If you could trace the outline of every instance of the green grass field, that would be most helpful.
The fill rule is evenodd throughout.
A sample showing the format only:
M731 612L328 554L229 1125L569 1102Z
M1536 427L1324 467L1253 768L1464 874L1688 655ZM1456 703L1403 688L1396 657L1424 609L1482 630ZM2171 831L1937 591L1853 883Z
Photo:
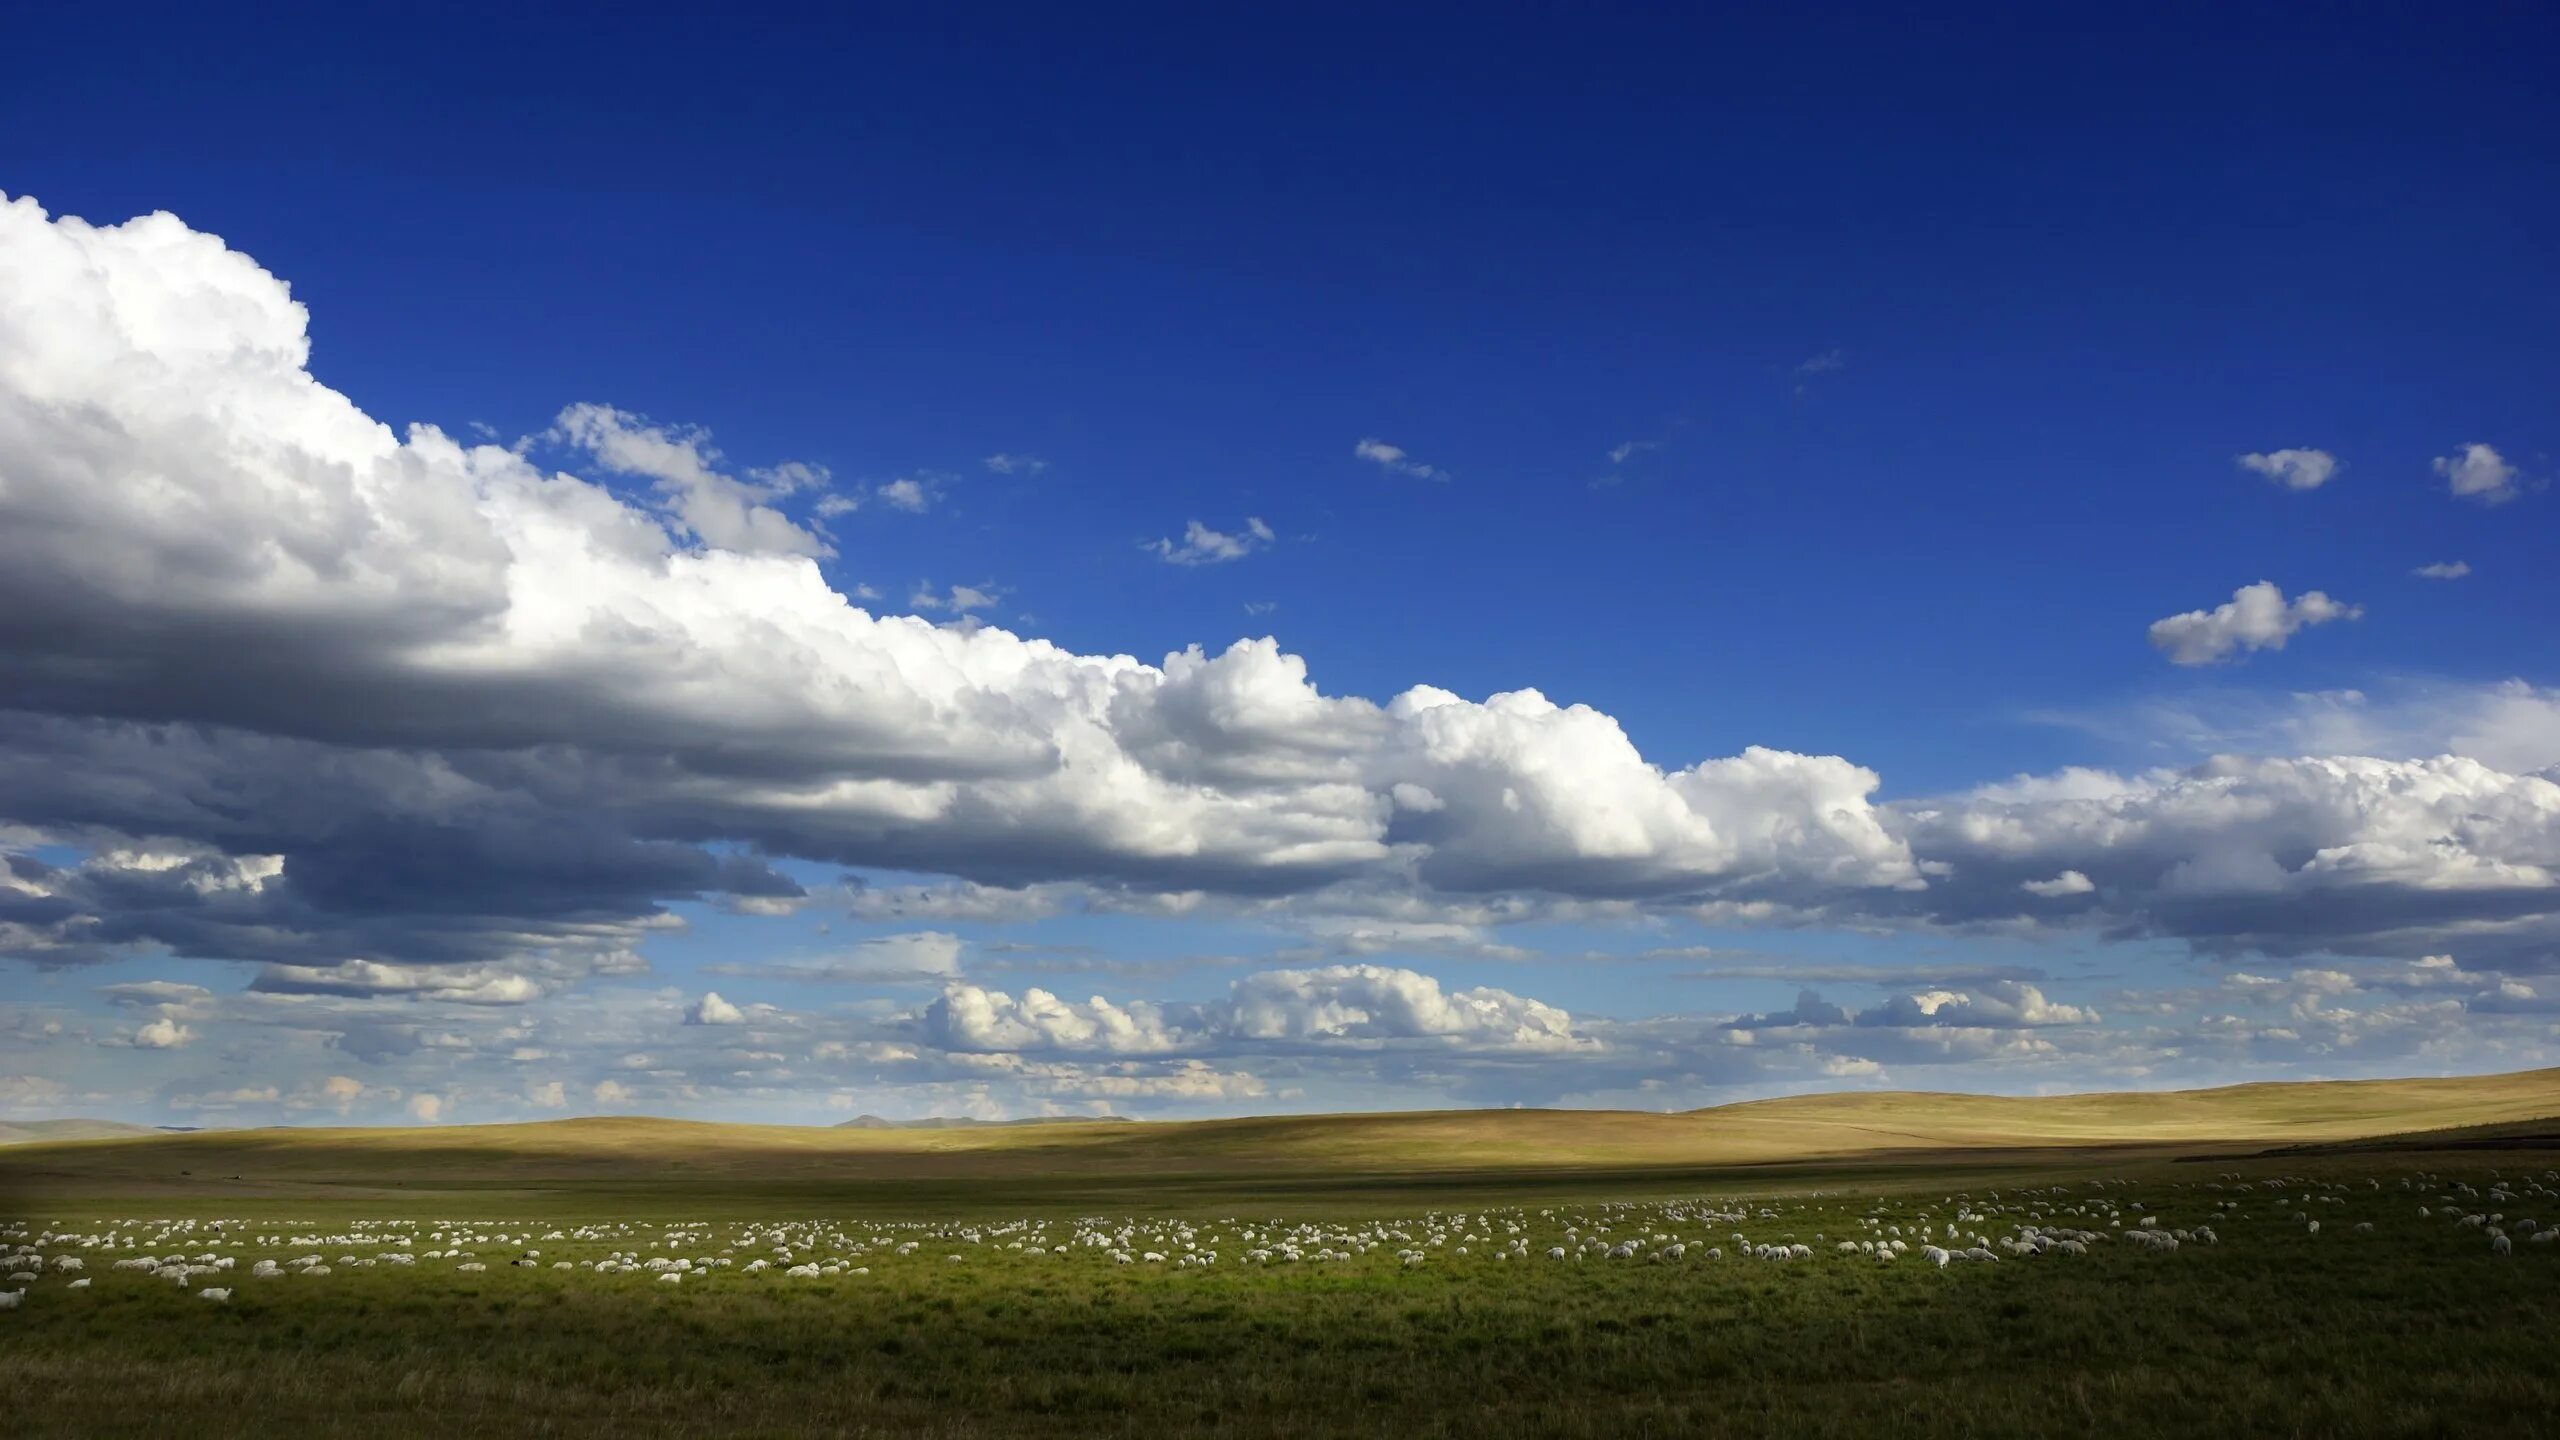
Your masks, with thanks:
M1935 1095L1818 1097L1673 1116L1495 1113L963 1131L816 1131L624 1121L388 1132L268 1131L0 1147L0 1223L24 1299L0 1316L0 1432L16 1435L850 1435L2547 1434L2560 1427L2560 1245L2534 1239L2560 1212L2560 1074L2007 1102ZM2125 1238L2145 1228L2184 1238L2172 1249ZM1928 1244L1990 1258L1930 1260Z

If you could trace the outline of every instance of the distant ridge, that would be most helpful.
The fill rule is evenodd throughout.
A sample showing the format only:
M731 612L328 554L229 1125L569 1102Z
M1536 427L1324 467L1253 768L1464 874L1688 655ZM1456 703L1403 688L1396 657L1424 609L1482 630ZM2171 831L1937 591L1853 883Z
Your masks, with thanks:
M159 1134L163 1130L151 1126L84 1118L69 1118L53 1120L19 1121L0 1120L0 1145L47 1142L124 1138Z
M1863 1090L1760 1100L1689 1112L1516 1109L1263 1116L1199 1120L891 1121L872 1115L834 1126L759 1125L616 1116L473 1125L238 1129L0 1145L0 1217L30 1197L281 1196L576 1194L626 1201L635 1196L809 1204L965 1196L973 1203L1101 1204L1177 1192L1274 1201L1348 1183L1408 1195L1418 1186L1696 1185L1713 1179L1762 1185L1856 1173L2019 1175L2103 1165L2256 1157L2274 1148L2382 1141L2418 1149L2461 1127L2510 1127L2528 1139L2560 1130L2560 1068L2486 1076L2249 1084L2216 1089L2020 1097Z
M968 1117L930 1117L901 1121L870 1114L864 1114L830 1128L864 1130L931 1130L1020 1127L1059 1124L1136 1123L1130 1116L1054 1116L999 1120L986 1120Z

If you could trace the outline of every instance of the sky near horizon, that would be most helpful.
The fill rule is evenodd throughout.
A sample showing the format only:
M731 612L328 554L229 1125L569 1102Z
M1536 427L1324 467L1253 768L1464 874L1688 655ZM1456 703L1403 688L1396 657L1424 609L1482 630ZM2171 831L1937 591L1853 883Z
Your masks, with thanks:
M2560 1063L2560 182L2560 15L2500 4L2049 13L1827 9L1731 18L1575 10L640 10L55 11L10 19L0 110L0 1118L91 1115L164 1124L421 1123L635 1112L755 1120L1552 1105L1669 1108L1843 1086L2014 1092L2501 1070Z

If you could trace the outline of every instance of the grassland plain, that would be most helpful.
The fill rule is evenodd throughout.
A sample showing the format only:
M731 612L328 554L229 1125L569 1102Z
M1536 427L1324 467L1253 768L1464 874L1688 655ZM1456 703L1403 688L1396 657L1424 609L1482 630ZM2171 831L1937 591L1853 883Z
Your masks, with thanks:
M1293 1435L2078 1434L2463 1435L2560 1433L2560 1245L2532 1239L2560 1217L2553 1074L2487 1079L1985 1103L1966 1097L1828 1097L1680 1116L1360 1117L1064 1132L818 1132L621 1122L390 1132L277 1131L15 1146L0 1151L0 1211L25 1299L0 1317L0 1432L28 1435ZM1763 1118L1793 1108L1806 1123L1792 1156ZM1731 1150L1659 1121L1730 1127ZM2186 1237L2175 1249L2125 1238L2145 1229ZM1931 1261L1927 1245L1989 1258Z

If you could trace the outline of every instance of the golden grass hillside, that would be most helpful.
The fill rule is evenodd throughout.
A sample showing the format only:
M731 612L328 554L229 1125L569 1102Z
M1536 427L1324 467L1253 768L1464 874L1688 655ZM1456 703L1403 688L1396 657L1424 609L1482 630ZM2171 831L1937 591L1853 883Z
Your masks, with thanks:
M2196 1091L2108 1093L2029 1098L1907 1092L1835 1093L1743 1103L1687 1112L1503 1110L1267 1117L1175 1123L1110 1123L919 1130L733 1125L646 1118L599 1118L502 1125L380 1129L280 1128L18 1145L0 1149L0 1209L14 1197L183 1193L277 1198L433 1191L972 1198L1129 1194L1157 1184L1275 1195L1314 1188L1508 1177L1524 1183L1608 1175L1674 1177L1908 1167L1942 1169L2239 1152L2560 1117L2560 1069L2467 1078L2261 1084Z

